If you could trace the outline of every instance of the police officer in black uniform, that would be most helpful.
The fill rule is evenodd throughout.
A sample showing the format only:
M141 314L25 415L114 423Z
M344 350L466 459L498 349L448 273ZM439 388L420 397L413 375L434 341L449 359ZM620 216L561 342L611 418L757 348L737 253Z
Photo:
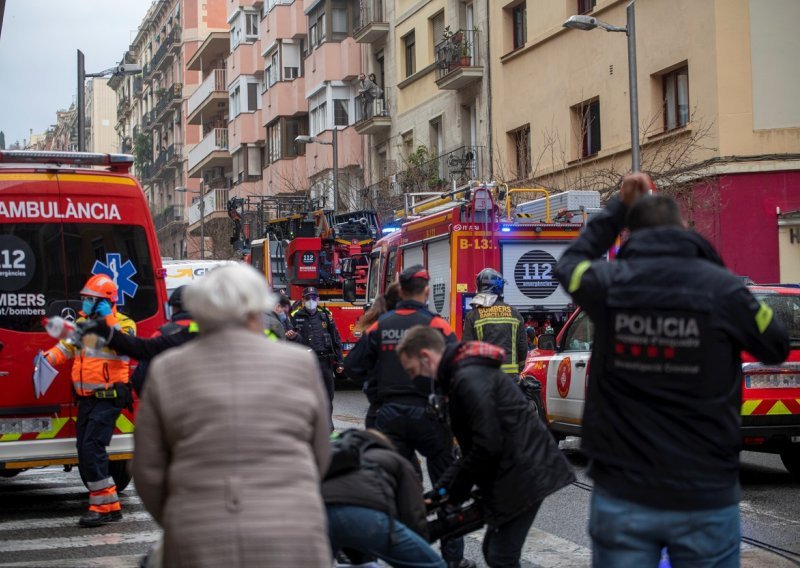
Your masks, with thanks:
M294 330L300 342L315 352L318 358L322 375L322 379L328 394L332 410L332 403L334 395L334 368L337 373L342 373L342 343L332 315L328 309L318 305L319 297L318 290L314 287L308 287L303 290L303 305L290 314ZM287 333L287 338L291 339Z
M462 338L464 342L474 340L486 342L504 348L506 355L500 370L514 378L518 377L527 355L527 339L524 321L519 311L502 301L505 281L500 271L485 267L477 276L476 283L478 293L471 302L472 309L464 319Z

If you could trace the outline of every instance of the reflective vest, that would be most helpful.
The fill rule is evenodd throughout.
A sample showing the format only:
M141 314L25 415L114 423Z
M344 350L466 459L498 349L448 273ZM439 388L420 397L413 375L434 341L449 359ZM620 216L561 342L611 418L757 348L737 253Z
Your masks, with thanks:
M87 347L80 348L63 340L47 351L46 355L55 366L73 360L71 377L75 391L78 396L93 396L97 391L109 389L115 383L127 383L129 379L129 357L118 355L114 350L102 346L103 341L100 338L94 350ZM106 316L105 322L108 326L129 334L134 335L136 331L135 322L123 314L117 312ZM78 318L78 324L86 319Z

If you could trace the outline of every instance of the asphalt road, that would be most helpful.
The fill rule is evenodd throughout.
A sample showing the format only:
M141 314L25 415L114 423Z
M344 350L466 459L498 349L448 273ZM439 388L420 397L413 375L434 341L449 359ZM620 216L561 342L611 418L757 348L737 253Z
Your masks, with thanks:
M91 530L79 528L75 522L86 506L87 494L76 471L67 473L53 467L25 472L12 479L0 479L0 566L53 567L134 567L140 557L159 536L159 528L144 510L133 485L121 495L126 519L122 522ZM776 456L744 453L741 477L744 491L742 509L743 535L795 553L796 564L749 544L743 545L743 566L754 567L800 566L800 484L792 481ZM586 477L586 461L577 450L580 440L571 438L563 448L578 472L579 483L565 488L545 501L523 550L523 567L571 568L590 565L590 542L586 531L590 493L586 488L592 481ZM335 399L334 420L336 428L361 427L367 404L359 391L339 391ZM474 533L466 538L466 555L483 566L480 548L481 533Z

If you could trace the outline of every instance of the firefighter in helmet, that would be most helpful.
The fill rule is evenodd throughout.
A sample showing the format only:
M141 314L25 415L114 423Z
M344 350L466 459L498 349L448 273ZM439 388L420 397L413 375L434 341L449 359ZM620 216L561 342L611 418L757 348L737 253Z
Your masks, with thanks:
M132 406L132 396L129 384L129 360L107 347L99 337L90 349L88 338L84 338L84 346L68 340L62 340L43 355L52 365L60 365L72 360L72 382L78 400L77 435L77 446L80 471L90 491L88 512L80 517L79 524L88 527L96 527L108 522L121 521L122 514L114 480L109 473L109 458L106 448L111 441L116 421L122 408ZM134 335L137 327L133 321L117 311L118 290L111 278L103 273L91 277L80 292L82 303L81 316L76 323L80 323L90 320L101 320L110 328Z
M334 372L339 373L343 372L342 361L342 345L340 336L331 313L328 309L318 305L319 295L317 288L313 287L308 287L303 290L303 304L291 313L291 321L294 328L294 333L288 332L286 337L293 341L296 335L299 342L314 351L318 359L322 375L322 379L331 403L331 410L334 393Z
M528 350L524 319L517 310L503 301L503 296L505 280L500 272L490 268L485 268L477 275L476 282L477 295L471 301L472 310L468 312L464 320L462 341L478 340L493 344L504 349L507 354L501 370L516 379L524 364Z

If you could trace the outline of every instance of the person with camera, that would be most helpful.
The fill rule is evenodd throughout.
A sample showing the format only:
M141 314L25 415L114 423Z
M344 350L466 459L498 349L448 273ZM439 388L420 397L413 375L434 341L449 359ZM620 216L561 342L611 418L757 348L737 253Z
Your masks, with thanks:
M483 342L465 342L447 346L439 333L427 327L417 326L408 331L395 349L402 366L410 376L434 377L447 400L447 408L453 433L462 451L462 458L450 466L433 487L451 506L463 503L472 497L473 488L477 486L488 527L483 543L484 558L491 568L519 567L522 546L544 498L574 481L575 475L569 463L559 450L544 423L531 415L527 401L520 390L501 369L506 357L503 349Z
M341 433L333 442L332 460L321 487L322 498L326 506L331 547L334 554L341 549L379 558L396 568L446 568L445 563L429 544L425 506L422 495L422 487L411 464L397 452L390 440L378 431L349 429Z
M78 413L76 425L76 438L80 471L90 492L88 512L80 517L79 524L85 527L97 527L109 522L121 521L122 514L115 483L109 472L109 457L106 449L112 438L116 421L123 408L131 408L133 401L129 383L129 359L113 350L101 339L83 337L81 346L71 341L62 340L42 355L53 365L60 365L72 361L72 382L78 402ZM81 317L75 322L79 327L87 321L100 321L108 329L113 329L124 334L133 335L137 332L135 322L117 310L118 290L112 279L103 273L89 277L80 293L82 301Z

